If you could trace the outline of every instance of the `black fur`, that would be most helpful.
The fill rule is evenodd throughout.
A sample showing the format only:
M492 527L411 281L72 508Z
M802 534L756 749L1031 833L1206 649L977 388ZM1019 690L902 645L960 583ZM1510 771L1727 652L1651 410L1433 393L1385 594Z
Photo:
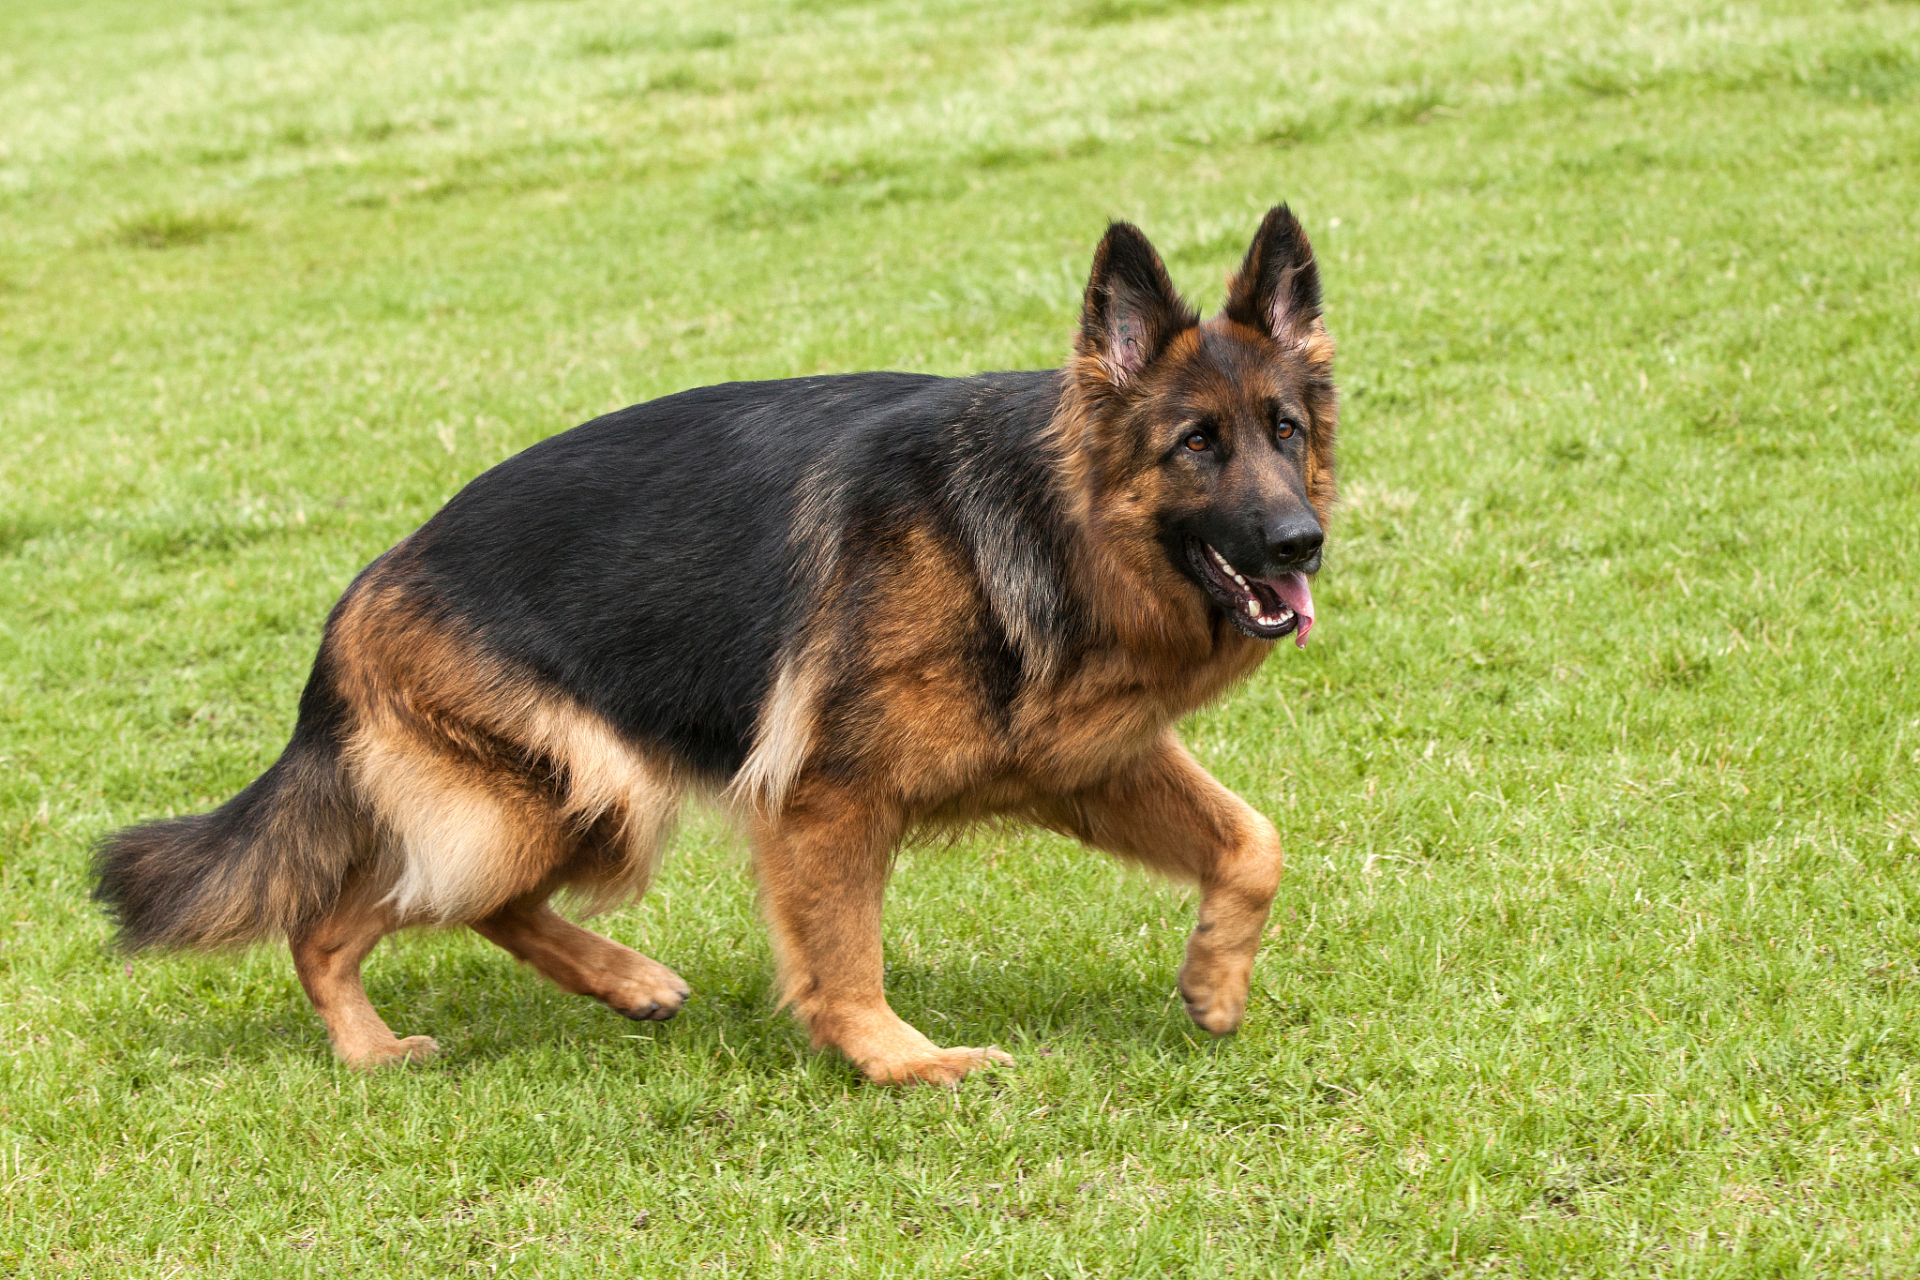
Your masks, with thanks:
M287 930L322 913L338 895L343 876L361 850L341 846L353 823L354 799L344 791L339 770L341 703L333 691L324 652L303 691L292 741L276 762L231 800L214 811L129 828L101 840L94 850L95 896L118 924L121 944L129 950L158 945L228 945Z
M1222 310L1231 320L1287 341L1298 339L1321 314L1322 294L1318 271L1306 232L1284 203L1271 210L1262 222L1236 277L1237 284Z
M523 676L592 710L631 744L664 753L683 771L725 785L746 764L781 661L805 641L830 655L860 652L858 628L883 612L867 606L911 589L913 538L930 539L965 562L976 598L927 606L927 628L952 628L977 711L1006 730L1020 692L1073 669L1081 650L1106 642L1114 602L1081 599L1086 567L1073 562L1088 466L1141 474L1178 443L1155 434L1186 420L1168 406L1202 402L1220 375L1240 387L1276 357L1222 331L1206 331L1190 361L1143 393L1144 371L1198 321L1140 231L1115 222L1097 250L1069 369L952 378L876 373L703 387L621 410L541 442L478 477L377 565L408 617L478 648L509 681ZM322 645L287 753L218 811L125 830L96 849L97 896L115 913L127 944L219 945L288 930L325 910L378 835L346 781L344 708L332 676L332 640ZM1269 412L1313 420L1316 406L1288 400L1221 431L1206 466L1239 468L1232 500L1216 495L1157 531L1170 563L1208 589L1194 549L1205 542L1255 572L1298 543L1293 524L1318 539L1302 468L1308 438L1274 440ZM1283 205L1262 223L1225 313L1280 340L1282 366L1308 368L1320 291L1306 237ZM820 767L854 769L876 709L866 694L876 672L829 664L816 704ZM530 758L512 742L478 746L540 786L555 785L559 764ZM1063 421L1118 436L1097 448L1061 438ZM1304 372L1285 397L1321 394ZM1317 568L1289 550L1288 571Z
M1160 258L1142 232L1130 223L1114 222L1098 247L1083 302L1081 331L1076 340L1084 352L1098 356L1122 385L1162 352L1175 335L1198 324L1200 318L1176 290Z
M880 571L887 546L913 521L935 520L980 559L1024 562L981 564L983 581L1008 584L1002 636L982 638L983 654L997 658L982 674L1008 700L1022 666L1048 661L1003 634L1068 635L1062 545L1043 437L1057 395L1057 372L955 378L879 373L708 387L627 408L537 444L477 478L419 531L411 547L433 597L450 602L483 645L574 695L635 740L662 746L703 774L726 778L743 764L777 655L807 600L805 552L789 538L800 492L809 481L824 487L846 544L830 552L866 560L849 566L855 578Z
M656 746L696 773L723 782L745 762L777 659L832 566L854 598L874 587L913 524L940 532L972 556L990 608L971 620L982 692L1003 713L1025 678L1056 665L1084 629L1069 592L1055 455L1045 430L1060 394L1057 370L951 379L890 372L704 387L628 408L542 441L476 478L387 560L414 611L449 616L508 669L527 670L596 711L633 741ZM205 935L227 898L284 904L254 935L284 930L312 916L336 895L355 850L305 848L355 824L330 820L351 799L339 793L340 714L324 645L302 699L298 726L284 757L218 811L130 828L103 840L96 851L97 898L108 905L127 945L216 945L250 938ZM811 491L834 545L812 548L793 536L802 498ZM827 694L824 717L855 713L858 687Z

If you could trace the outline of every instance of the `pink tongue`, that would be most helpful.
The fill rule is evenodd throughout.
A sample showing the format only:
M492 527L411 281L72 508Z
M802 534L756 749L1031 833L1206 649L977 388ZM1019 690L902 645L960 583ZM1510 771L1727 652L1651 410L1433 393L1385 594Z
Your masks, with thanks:
M1263 580L1274 589L1284 604L1296 614L1299 620L1295 635L1297 648L1306 648L1307 635L1313 624L1313 605L1308 577L1302 572L1293 572L1277 578Z

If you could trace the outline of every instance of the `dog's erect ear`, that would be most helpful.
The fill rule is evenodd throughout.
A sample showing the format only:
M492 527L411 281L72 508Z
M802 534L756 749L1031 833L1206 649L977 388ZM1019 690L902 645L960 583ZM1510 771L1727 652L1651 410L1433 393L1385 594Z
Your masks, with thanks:
M1271 209L1264 219L1237 274L1231 281L1224 313L1229 319L1268 335L1284 345L1314 350L1316 337L1322 334L1320 281L1307 234L1284 203Z
M1084 299L1081 325L1074 347L1088 373L1119 389L1128 386L1177 334L1198 324L1198 317L1175 290L1162 261L1142 232L1127 222L1113 222L1097 249Z

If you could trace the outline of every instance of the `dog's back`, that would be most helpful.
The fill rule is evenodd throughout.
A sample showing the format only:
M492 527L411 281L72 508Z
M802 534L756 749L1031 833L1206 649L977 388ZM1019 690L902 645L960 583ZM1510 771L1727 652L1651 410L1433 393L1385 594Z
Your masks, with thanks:
M523 663L635 741L657 745L706 778L723 784L739 770L752 747L756 718L784 640L800 623L827 540L845 532L846 514L822 510L857 489L858 521L904 525L924 521L950 474L954 450L981 446L956 434L973 402L1018 389L1034 402L1021 420L1037 433L1052 408L1045 395L1057 372L961 380L885 372L700 388L622 410L542 442L477 478L409 540L415 593L438 602L497 660Z

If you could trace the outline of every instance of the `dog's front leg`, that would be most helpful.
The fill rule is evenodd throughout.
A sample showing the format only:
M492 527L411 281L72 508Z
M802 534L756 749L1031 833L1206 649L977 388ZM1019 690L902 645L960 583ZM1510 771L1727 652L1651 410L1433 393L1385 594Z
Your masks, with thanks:
M756 823L755 854L762 893L780 964L784 998L809 1029L815 1047L835 1046L871 1079L889 1083L931 1082L951 1085L988 1061L1011 1062L1009 1056L994 1048L940 1048L890 1009L883 990L882 901L892 850L902 831L900 816L843 791L816 785L802 787L777 818Z
M1177 984L1193 1022L1216 1036L1236 1030L1244 1017L1253 962L1284 867L1279 837L1273 824L1206 772L1168 730L1145 758L1100 786L1062 798L1042 811L1044 817L1094 846L1134 859L1172 876L1197 882L1202 890L1197 924L1189 939Z

